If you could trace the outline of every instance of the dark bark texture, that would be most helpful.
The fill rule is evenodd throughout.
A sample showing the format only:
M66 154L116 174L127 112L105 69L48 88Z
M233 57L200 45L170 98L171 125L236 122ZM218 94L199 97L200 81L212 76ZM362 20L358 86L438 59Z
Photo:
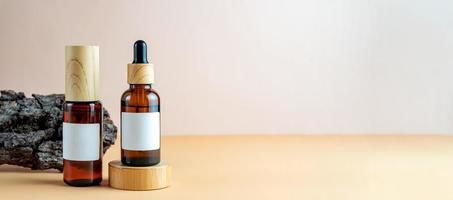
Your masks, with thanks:
M64 94L59 94L43 95L33 94L31 98L25 97L24 93L10 90L1 90L0 101L0 165L5 164L17 165L34 169L44 170L45 169L57 169L61 171L63 169L62 148L62 130ZM117 137L117 128L113 123L108 112L104 108L103 131L103 149L104 153L115 141Z

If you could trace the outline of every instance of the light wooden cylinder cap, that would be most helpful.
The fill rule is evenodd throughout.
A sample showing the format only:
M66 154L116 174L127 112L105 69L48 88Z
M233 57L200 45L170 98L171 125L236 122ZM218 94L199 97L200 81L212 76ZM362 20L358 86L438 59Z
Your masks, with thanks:
M109 186L117 189L130 190L150 190L166 188L170 185L171 177L172 171L171 173L172 168L164 161L158 164L153 166L139 167L128 166L122 165L121 161L116 160L109 163Z
M99 46L65 46L65 97L66 101L99 101Z
M150 84L154 83L154 68L153 64L143 63L135 63L131 64L128 64L128 75L127 80L129 84Z

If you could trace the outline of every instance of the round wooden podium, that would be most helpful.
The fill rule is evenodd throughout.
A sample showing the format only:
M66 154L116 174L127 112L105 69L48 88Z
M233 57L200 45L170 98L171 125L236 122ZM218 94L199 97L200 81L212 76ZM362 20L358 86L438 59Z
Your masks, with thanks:
M123 165L120 161L116 160L109 163L109 185L114 188L118 189L129 190L148 190L161 189L169 186L171 179L171 167L164 161L156 165L152 166L139 167L127 166Z

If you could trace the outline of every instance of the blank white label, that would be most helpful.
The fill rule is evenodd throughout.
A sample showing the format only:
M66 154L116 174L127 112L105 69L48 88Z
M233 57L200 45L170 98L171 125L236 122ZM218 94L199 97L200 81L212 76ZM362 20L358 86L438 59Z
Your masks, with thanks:
M63 158L67 160L78 161L91 161L98 160L100 156L100 123L92 124L83 124L69 123L63 122Z
M122 148L128 150L156 150L160 148L160 112L142 113L136 113L122 112L121 117L121 140Z

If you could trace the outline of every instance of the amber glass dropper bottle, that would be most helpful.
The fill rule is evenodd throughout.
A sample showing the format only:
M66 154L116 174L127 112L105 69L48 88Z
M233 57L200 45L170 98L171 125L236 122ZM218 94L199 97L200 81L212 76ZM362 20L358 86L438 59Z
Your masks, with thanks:
M158 164L160 160L160 98L156 91L151 87L154 82L154 69L152 64L148 63L147 54L147 45L143 40L137 40L134 45L134 59L132 64L128 64L128 81L130 88L124 92L121 98L121 160L124 165L133 166L150 166Z
M64 182L72 186L87 186L99 184L102 180L102 117L103 119L102 106L98 96L99 86L99 46L67 46L65 50L66 51L65 82L65 97L63 123L63 166Z

